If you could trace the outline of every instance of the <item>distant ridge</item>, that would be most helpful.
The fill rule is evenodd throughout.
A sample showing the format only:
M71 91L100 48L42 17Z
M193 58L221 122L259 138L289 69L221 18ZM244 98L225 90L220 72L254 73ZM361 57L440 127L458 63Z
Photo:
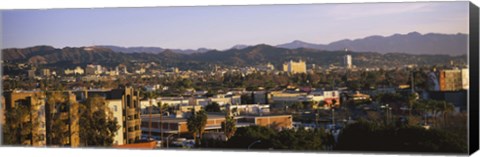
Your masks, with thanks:
M144 47L140 46L136 47L125 47L109 45L98 45L94 47L99 47L108 48L115 52L132 53L152 53L157 54L155 53L160 53L168 49L168 48L154 47ZM213 49L201 48L196 49L198 50L188 49L169 49L170 50L177 53L187 54L198 53L203 53L211 50Z
M309 64L313 64L324 67L335 66L342 66L343 57L348 54L352 55L353 64L358 67L400 67L411 64L424 65L445 65L453 62L460 65L466 63L466 55L453 56L449 55L418 55L402 53L389 53L383 54L374 52L344 51L330 51L307 48L288 49L262 44L249 46L242 49L212 50L206 52L186 54L174 52L173 50L167 49L159 53L155 53L135 52L131 53L117 52L107 48L101 47L67 47L60 49L54 48L50 46L38 46L20 49L14 48L2 50L3 61L7 64L12 65L23 63L52 67L71 68L77 66L84 66L88 64L99 64L109 67L116 66L120 64L131 65L137 63L145 63L154 62L164 67L177 67L185 69L207 69L213 65L236 66L253 66L270 63L281 69L281 66L285 61L302 59Z
M304 42L299 40L295 40L289 43L277 45L277 47L290 49L307 48L321 50L331 50L329 51L342 50L346 48L353 51L366 52L393 53L398 52L398 53L419 54L429 54L460 55L466 55L467 49L468 35L460 33L454 34L445 34L435 33L421 34L417 32L413 32L406 34L396 34L384 37L376 35L354 40L346 39L333 42L325 45L323 44L316 44Z

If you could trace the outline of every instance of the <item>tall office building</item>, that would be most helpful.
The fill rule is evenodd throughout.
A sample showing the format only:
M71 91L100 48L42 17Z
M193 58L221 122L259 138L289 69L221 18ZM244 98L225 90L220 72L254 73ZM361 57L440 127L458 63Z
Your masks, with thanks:
M283 71L288 72L293 74L298 73L306 73L307 69L306 67L306 63L305 62L301 60L297 62L295 62L291 60L290 61L283 64Z
M350 55L345 55L344 58L344 64L346 68L351 69L352 67L352 56Z

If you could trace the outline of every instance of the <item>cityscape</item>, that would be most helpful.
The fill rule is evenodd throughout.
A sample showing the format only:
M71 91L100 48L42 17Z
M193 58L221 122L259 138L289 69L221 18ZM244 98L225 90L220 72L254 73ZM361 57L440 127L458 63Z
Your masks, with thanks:
M86 44L81 42L65 46L49 40L24 39L26 44L8 34L4 38L7 47L2 50L2 88L0 120L3 145L41 147L160 149L303 151L323 152L348 151L440 153L466 153L468 149L467 121L468 117L467 94L469 87L469 69L467 59L467 46L468 32L465 27L441 25L449 29L455 28L456 33L433 29L425 33L422 29L384 35L370 34L350 40L332 40L330 44L316 44L302 41L298 38L290 38L288 43L268 41L244 44L241 40L227 48L209 46L170 48L150 46L115 46L108 43ZM25 16L26 12L10 11L4 14L6 29L11 32L26 31L8 24L8 19ZM422 9L442 10L444 3L404 3L408 6L418 6ZM459 8L468 8L468 2L450 2ZM32 11L31 15L50 13L46 11ZM449 14L456 14L455 9L446 9ZM396 7L402 4L378 4ZM259 6L269 10L276 6ZM206 25L205 30L216 32ZM109 15L113 9L104 9ZM221 12L221 8L208 8ZM157 8L167 10L176 8Z

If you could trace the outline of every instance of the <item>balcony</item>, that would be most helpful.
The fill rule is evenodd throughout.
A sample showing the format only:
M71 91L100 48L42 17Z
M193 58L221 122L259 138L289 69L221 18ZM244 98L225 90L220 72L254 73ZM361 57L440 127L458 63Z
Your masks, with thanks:
M132 127L137 125L140 126L141 124L141 123L140 119L132 119L134 120L129 120L127 121L127 125L128 127Z
M128 139L133 139L137 136L137 132L129 132L127 133Z
M128 108L126 109L127 111L126 115L130 116L131 115L135 115L137 112L136 113L137 109L135 108Z

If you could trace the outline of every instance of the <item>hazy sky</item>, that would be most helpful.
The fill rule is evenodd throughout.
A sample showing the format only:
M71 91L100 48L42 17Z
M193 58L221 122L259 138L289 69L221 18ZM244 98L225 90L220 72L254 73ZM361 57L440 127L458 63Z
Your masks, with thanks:
M20 48L38 45L49 45L59 48L67 46L113 45L124 46L153 46L167 48L195 49L200 47L220 49L225 49L237 44L253 45L262 43L276 45L298 40L314 43L324 44L343 39L355 39L373 35L381 35L388 36L398 32L403 34L414 31L422 33L468 33L468 2L421 2L419 3L386 3L352 4L283 5L237 6L183 7L131 8L87 9L18 10L2 11L2 43L4 48Z

